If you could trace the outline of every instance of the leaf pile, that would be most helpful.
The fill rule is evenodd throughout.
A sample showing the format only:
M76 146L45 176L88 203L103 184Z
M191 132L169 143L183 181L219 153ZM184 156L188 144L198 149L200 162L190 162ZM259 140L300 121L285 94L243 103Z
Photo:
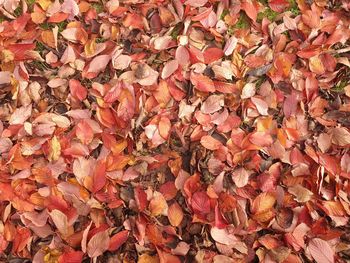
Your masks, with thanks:
M1 262L32 262L36 263L97 262L177 263L182 262L225 263L238 262L316 263L346 262L350 261L350 151L350 3L344 0L150 0L1 0L0 5L0 254Z

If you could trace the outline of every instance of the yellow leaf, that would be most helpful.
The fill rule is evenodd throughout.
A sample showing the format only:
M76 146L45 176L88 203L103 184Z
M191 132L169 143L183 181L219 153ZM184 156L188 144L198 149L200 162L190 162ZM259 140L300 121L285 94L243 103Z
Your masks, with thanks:
M14 57L14 53L9 50L5 49L1 51L1 55L0 57L2 61L2 63L7 63L13 61L15 56Z
M49 155L48 157L49 161L57 161L61 154L61 146L59 141L57 137L55 136L51 139L50 146L50 150Z
M48 8L52 3L51 1L47 0L37 0L37 2L41 7L42 9L46 11Z
M314 56L309 59L309 66L311 71L317 74L321 74L325 73L325 69L323 64L319 56Z
M164 197L161 193L155 191L149 205L149 209L151 213L152 216L167 215L168 211L168 206L166 201Z
M117 141L116 144L115 144L111 147L111 151L115 154L118 154L124 151L124 150L127 146L127 141L124 139Z
M264 118L259 118L257 121L257 131L259 132L263 132L267 131L271 128L272 124L272 118L273 117L269 116Z
M11 84L12 88L11 90L12 96L12 100L17 100L18 95L19 91L19 83L17 79L13 76L11 76Z
M42 41L50 47L52 48L56 48L54 35L52 31L50 30L46 30L41 33L41 37Z
M114 25L111 27L111 34L110 39L113 40L117 39L117 38L119 35L120 31L119 27L118 27Z
M44 12L39 12L33 11L35 12L31 13L31 17L32 21L36 24L40 24L44 22L46 18L46 16Z
M84 48L85 54L88 56L92 56L96 51L96 45L95 38L91 38L93 39L88 40L85 45Z
M288 192L294 195L296 200L299 202L306 202L310 200L313 194L314 193L299 184L295 185L294 185L288 188Z
M153 256L151 256L148 254L142 254L138 259L138 263L159 263L159 259L157 255Z

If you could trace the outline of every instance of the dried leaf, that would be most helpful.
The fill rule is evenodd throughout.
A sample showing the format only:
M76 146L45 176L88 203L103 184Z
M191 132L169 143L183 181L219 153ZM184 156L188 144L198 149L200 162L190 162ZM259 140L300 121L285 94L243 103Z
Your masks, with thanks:
M334 252L333 250L328 243L328 242L319 238L314 238L309 242L308 249L310 253L317 263L331 263L335 262L334 259Z
M108 232L108 230L104 231L102 231L96 234L92 237L88 243L87 248L87 252L90 258L91 257L97 257L101 255L109 248L110 238Z

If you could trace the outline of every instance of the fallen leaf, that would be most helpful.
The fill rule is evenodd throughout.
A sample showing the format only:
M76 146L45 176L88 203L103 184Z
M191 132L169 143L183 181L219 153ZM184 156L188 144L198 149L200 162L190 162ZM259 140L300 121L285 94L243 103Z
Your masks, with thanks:
M114 235L110 238L110 241L108 249L110 251L115 251L119 249L128 239L129 233L129 231L125 230L123 230Z
M168 216L169 222L170 222L172 226L178 227L181 223L183 219L184 215L183 214L182 208L180 206L177 202L174 202L173 204L169 206L168 212Z
M317 263L331 263L335 262L334 259L334 252L333 250L328 243L328 242L319 238L314 238L309 242L308 249L310 253L314 259Z
M89 256L93 258L101 255L107 250L108 250L110 242L110 238L108 232L108 230L104 230L106 231L102 231L94 235L90 240L87 245L87 252Z
M206 135L208 136L203 136L200 141L203 146L205 148L213 151L219 149L222 145L223 144L219 141L215 139L211 136Z

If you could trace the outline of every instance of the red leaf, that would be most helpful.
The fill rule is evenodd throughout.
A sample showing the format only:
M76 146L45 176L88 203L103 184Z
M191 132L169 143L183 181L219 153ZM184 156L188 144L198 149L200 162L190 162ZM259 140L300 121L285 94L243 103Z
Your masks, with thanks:
M245 11L248 17L254 21L256 21L257 17L258 11L255 0L243 0L241 4L241 8Z
M106 163L103 161L99 160L96 164L93 176L93 192L95 193L103 188L106 183Z
M215 48L207 48L204 52L204 62L205 64L209 64L214 62L218 60L223 57L223 53L222 49L217 48L213 47Z
M270 7L273 11L281 13L282 12L286 10L289 6L289 2L285 0L271 0L273 1L269 1L269 5Z
M78 101L83 101L87 96L87 89L83 86L81 84L78 80L72 79L69 82L70 91L72 95L74 98L80 100Z
M192 84L196 87L195 88L201 91L206 92L213 92L215 91L215 87L213 81L208 77L200 74L192 73L191 74L190 79Z
M76 135L79 140L84 144L89 144L93 140L94 134L92 129L88 122L85 120L81 120L76 127Z
M128 230L124 230L119 232L110 238L109 246L108 250L110 251L114 251L121 247L124 243L128 240L129 232Z
M139 186L137 186L134 190L136 204L137 204L139 211L144 211L146 208L148 204L147 196L144 190Z
M35 43L30 43L32 44L13 44L9 45L7 49L11 51L15 56L15 60L23 60L32 59L32 58L27 52L27 51L31 51L35 49L36 45Z
M191 206L195 213L204 214L208 214L210 211L210 200L208 196L205 192L195 192L192 197L191 200Z

